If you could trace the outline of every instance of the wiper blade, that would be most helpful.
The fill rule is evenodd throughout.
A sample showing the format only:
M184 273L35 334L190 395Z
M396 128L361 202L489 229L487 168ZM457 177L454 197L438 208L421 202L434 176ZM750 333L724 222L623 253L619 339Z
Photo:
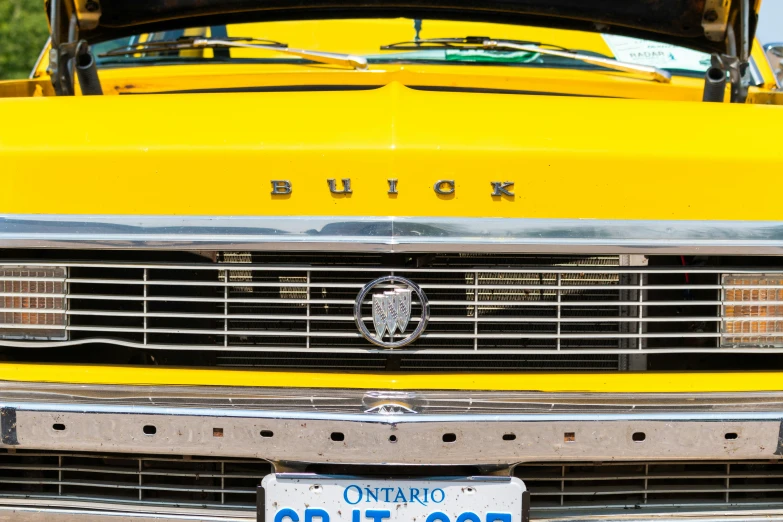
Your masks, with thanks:
M143 42L128 45L113 49L99 55L99 57L104 57L125 56L131 54L140 54L184 50L190 50L196 48L193 43L198 37L182 37L175 40L166 40ZM271 40L248 37L228 37L222 39L233 43L238 42L256 43L275 47L286 48L288 44Z
M505 40L485 40L482 45L486 49L527 51L548 55L577 60L587 63L632 74L637 78L651 80L663 83L670 83L672 76L670 72L657 67L620 61L610 58L594 56L568 51L557 50L530 44L521 44Z
M483 47L484 42L492 40L490 37L482 36L469 36L457 38L441 38L423 39L399 42L382 46L380 50L416 50L439 49L454 49ZM544 45L550 47L567 51L565 47L556 46L539 42L522 40L503 40L522 45L534 45L539 46Z
M126 46L108 51L98 56L100 57L125 56L140 53L160 52L208 48L245 48L275 51L295 55L315 62L346 66L361 70L366 70L369 65L365 57L347 54L316 51L289 48L286 44L270 40L262 40L251 38L228 38L216 39L200 37L190 37L176 40L153 42L149 42Z
M451 49L477 49L505 51L522 51L576 60L595 65L632 74L637 78L651 80L663 83L669 83L672 77L671 73L658 67L618 61L612 58L602 57L579 53L560 46L535 42L515 40L496 40L488 37L474 36L459 38L438 38L400 42L380 47L384 50L411 51L442 48Z

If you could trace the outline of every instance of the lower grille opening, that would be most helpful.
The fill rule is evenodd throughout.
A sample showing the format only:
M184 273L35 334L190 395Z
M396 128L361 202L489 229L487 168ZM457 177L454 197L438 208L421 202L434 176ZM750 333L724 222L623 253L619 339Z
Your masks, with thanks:
M256 489L265 475L274 472L271 464L264 460L67 452L26 451L0 451L0 503L12 504L19 500L52 508L67 504L93 508L108 504L133 510L142 506L195 509L207 516L212 512L231 510L251 513L256 507ZM513 475L524 481L531 494L531 514L538 519L566 515L598 515L643 510L650 512L697 512L715 510L759 510L783 508L783 463L774 461L712 461L670 462L641 462L520 464L514 468ZM454 467L399 466L379 467L310 465L308 472L392 477L480 475L478 468L468 466Z
M269 462L258 460L215 459L180 456L172 457L116 454L64 453L22 451L0 453L0 499L33 499L50 503L57 500L96 503L182 507L209 509L248 509L255 506L256 490L263 477L273 471Z
M704 511L715 509L757 510L783 507L783 463L775 461L733 461L729 462L695 461L691 462L641 462L524 464L515 467L514 474L525 482L531 494L531 506L540 515L579 511L587 515L634 510L663 511L671 510Z

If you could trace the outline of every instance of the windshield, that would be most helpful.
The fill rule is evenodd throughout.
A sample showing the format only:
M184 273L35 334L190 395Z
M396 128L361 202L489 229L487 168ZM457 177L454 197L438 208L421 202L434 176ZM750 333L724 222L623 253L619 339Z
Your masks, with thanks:
M436 39L476 37L529 42L590 55L612 58L626 62L655 66L679 74L701 75L710 66L709 55L683 48L656 42L596 33L502 24L408 19L350 19L249 23L207 27L199 27L139 35L103 42L93 46L100 67L110 67L210 62L215 63L285 63L306 62L306 59L274 51L245 48L201 48L129 53L124 55L101 56L110 51L126 47L198 37L221 39L244 38L283 43L289 47L316 51L348 53L365 56L370 64L395 63L428 63L454 65L459 64L588 69L598 69L602 67L570 59L531 52L512 52L500 50L422 46L403 50L388 46L401 42L415 42Z

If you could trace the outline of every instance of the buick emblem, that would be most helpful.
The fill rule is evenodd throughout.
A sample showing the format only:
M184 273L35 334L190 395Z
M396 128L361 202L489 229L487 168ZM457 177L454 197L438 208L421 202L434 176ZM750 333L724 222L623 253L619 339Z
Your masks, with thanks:
M395 288L392 290L383 292L383 294L374 294L372 297L372 306L373 310L372 315L376 333L379 338L383 338L386 331L392 338L396 330L403 333L406 328L410 318L411 308L411 300L412 290L405 288Z
M354 315L357 327L363 336L373 344L386 348L398 348L410 344L420 336L426 327L429 317L429 306L425 293L414 283L408 279L396 276L385 276L372 281L364 286L357 297L354 308ZM410 334L405 333L415 310L416 325ZM368 326L369 321L367 315L368 310L371 314L373 332Z

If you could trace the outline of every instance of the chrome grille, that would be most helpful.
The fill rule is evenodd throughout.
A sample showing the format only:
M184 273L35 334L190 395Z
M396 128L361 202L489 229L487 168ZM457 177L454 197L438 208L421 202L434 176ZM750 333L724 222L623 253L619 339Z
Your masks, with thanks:
M773 273L775 269L665 266L623 266L623 256L596 257L483 255L399 255L222 253L214 260L183 264L147 263L52 263L69 271L65 280L67 309L40 312L68 316L68 344L107 343L142 348L213 353L212 364L317 367L325 357L344 357L344 366L370 369L388 365L388 352L383 354L359 334L353 318L353 303L362 286L378 276L392 274L412 279L427 293L433 314L424 335L406 349L394 351L400 369L439 369L462 366L467 355L491 368L511 364L518 367L608 369L623 365L617 354L692 352L783 351L783 346L774 344L782 334L767 327L769 312L782 303L771 299L783 285L770 283L758 299L733 300L735 285L723 277ZM761 312L722 323L720 312L736 304ZM21 288L1 293L10 298L42 297ZM746 339L749 331L758 345L724 342L735 337ZM5 346L26 346L26 342L3 341ZM38 346L61 346L66 344L54 341ZM418 320L415 302L411 322ZM370 314L368 299L363 313Z
M271 472L271 464L258 460L211 459L192 457L169 457L116 454L27 452L0 453L0 499L37 499L136 504L198 507L203 508L240 509L255 505L256 489L263 477Z
M539 513L582 510L587 514L611 510L671 508L719 509L734 508L757 509L783 507L783 463L776 461L746 461L724 462L696 461L692 462L606 463L526 464L515 467L514 474L524 481L531 493L531 505Z
M190 513L206 516L219 512L254 512L256 503L256 489L263 477L273 471L270 464L262 460L88 453L19 451L14 453L0 451L0 503L8 505L21 503L53 507L64 505L103 505L126 506L134 510L142 510L145 506L160 509L191 509ZM524 481L531 494L531 514L540 519L565 514L597 515L628 510L669 511L747 510L779 509L783 508L783 463L766 461L698 462L677 462L526 464L516 466L513 473Z

